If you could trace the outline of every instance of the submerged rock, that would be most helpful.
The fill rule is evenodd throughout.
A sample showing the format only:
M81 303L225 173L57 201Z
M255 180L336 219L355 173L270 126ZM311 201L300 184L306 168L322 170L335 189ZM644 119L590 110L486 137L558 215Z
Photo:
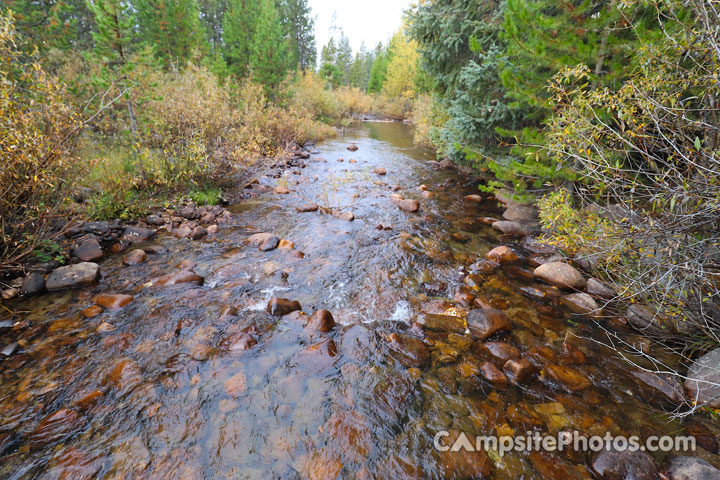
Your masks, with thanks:
M496 262L501 264L508 263L518 260L518 255L506 246L498 246L489 251L485 256L486 259L490 261Z
M574 313L579 314L586 314L597 313L599 309L598 305L592 297L585 293L580 292L562 296L560 301Z
M99 294L95 299L96 304L102 307L111 309L122 308L128 304L135 298L131 295L121 294L106 294Z
M63 408L45 417L32 432L27 438L32 448L41 448L50 443L61 441L67 438L77 431L82 426L80 413L73 409Z
M404 199L397 202L398 208L404 211L411 212L417 212L420 207L419 201L412 199Z
M399 362L406 367L422 367L427 366L430 362L430 354L429 350L421 340L417 338L407 335L395 333L389 335L388 339L390 348L394 353Z
M666 475L669 480L720 480L720 470L714 467L706 461L696 457L679 456L671 459Z
M319 207L317 204L311 203L309 204L304 204L296 207L296 210L301 213L311 212L315 212L318 211Z
M591 463L591 468L598 476L604 480L658 480L660 476L658 471L651 458L644 452L640 451L632 452L628 450L622 451L604 449L595 455Z
M159 277L150 283L156 286L168 286L185 283L192 283L199 286L204 285L204 277L200 276L189 270L181 270L181 271L169 274Z
M486 379L492 383L502 384L506 383L507 379L506 375L501 371L493 364L489 362L485 362L480 365L480 371L485 379Z
M277 316L282 316L290 313L296 311L301 310L301 306L299 302L291 300L284 298L274 297L270 299L270 300L265 310L272 315Z
M526 359L514 360L508 360L503 367L503 370L510 380L516 383L524 383L531 379L537 372L537 368Z
M467 316L467 321L468 327L472 335L480 339L484 339L499 331L512 329L512 323L503 311L494 309L472 309Z
M386 169L382 167L376 167L375 169L374 167L373 173L377 174L378 175L386 175Z
M653 401L659 399L661 404L668 402L672 404L680 404L683 400L684 395L681 381L675 376L667 374L643 371L634 371L630 374L639 381L641 389L640 395L651 403L659 403Z
M581 289L585 286L586 282L584 278L580 272L569 264L562 262L551 262L539 266L533 272L535 277L546 282L559 287L571 289Z
M330 332L334 328L336 324L333 315L327 310L318 310L311 316L306 327L310 329L322 332Z
M50 291L70 288L87 286L96 283L100 276L100 270L98 264L90 262L83 262L78 264L61 267L53 271L48 278L46 284L46 288Z
M135 249L126 254L123 259L123 263L130 266L139 264L144 263L147 259L147 255L145 251L141 249Z
M258 246L258 249L262 251L268 251L273 250L279 246L280 240L278 237L273 235L265 238Z
M559 383L572 392L578 392L589 388L592 384L590 380L581 372L573 367L562 365L548 365L545 370L549 377Z

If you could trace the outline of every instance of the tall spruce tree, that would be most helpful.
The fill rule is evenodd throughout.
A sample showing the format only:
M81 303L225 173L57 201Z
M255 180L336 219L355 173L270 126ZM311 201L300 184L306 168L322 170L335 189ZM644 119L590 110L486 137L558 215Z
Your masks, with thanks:
M272 96L281 82L285 79L288 71L292 68L293 60L288 42L284 35L274 2L270 0L260 0L260 12L258 16L253 43L252 55L250 61L251 70L254 79L262 84L268 94Z
M290 40L291 49L295 63L301 70L314 69L317 59L317 52L314 31L314 26L315 20L311 15L311 10L307 0L278 0L278 11L284 31Z
M141 37L153 46L157 55L163 62L167 66L173 65L181 67L189 60L194 50L201 52L207 51L200 23L198 7L195 0L135 0L135 6L137 10Z
M342 71L338 68L337 61L337 49L334 38L332 36L322 49L321 53L319 73L321 77L328 81L334 88L340 85L342 81Z
M223 19L224 56L230 72L241 78L248 74L251 60L254 54L254 44L255 34L259 21L262 0L230 0L228 10Z
M90 49L92 43L93 15L87 7L85 0L6 0L2 5L12 11L16 27L21 34L23 40L43 50L54 47L64 49Z
M223 21L229 7L229 0L198 0L197 4L200 14L201 23L208 42L215 58L223 50Z

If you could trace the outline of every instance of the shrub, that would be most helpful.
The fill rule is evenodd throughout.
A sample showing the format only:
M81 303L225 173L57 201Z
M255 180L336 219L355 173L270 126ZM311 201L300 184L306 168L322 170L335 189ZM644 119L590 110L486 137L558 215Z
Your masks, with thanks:
M448 116L438 97L429 94L425 94L418 97L414 103L411 116L411 120L414 126L414 143L438 150L442 150L441 130L448 120Z
M22 52L17 46L20 42L10 13L0 13L0 152L2 165L0 171L0 256L4 267L17 263L34 250L39 241L52 230L51 226L73 183L72 168L75 135L80 123L79 115L67 101L64 87L58 79L44 71L37 61L35 52Z

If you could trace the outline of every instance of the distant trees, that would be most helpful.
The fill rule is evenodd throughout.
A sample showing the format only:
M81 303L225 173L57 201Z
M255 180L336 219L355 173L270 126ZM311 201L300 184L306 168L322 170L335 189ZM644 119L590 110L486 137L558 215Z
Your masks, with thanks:
M279 0L278 5L278 13L283 30L290 41L290 47L295 64L302 70L314 70L317 58L317 52L314 31L314 26L315 20L310 15L311 11L307 0Z
M207 49L201 27L198 7L195 0L136 0L136 6L140 30L141 38L153 45L156 53L167 67L171 64L184 65L190 58L194 50L199 54Z

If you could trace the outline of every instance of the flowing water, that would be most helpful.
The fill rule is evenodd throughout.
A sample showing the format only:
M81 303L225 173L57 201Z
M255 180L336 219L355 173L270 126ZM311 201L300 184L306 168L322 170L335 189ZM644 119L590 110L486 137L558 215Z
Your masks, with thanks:
M441 454L432 447L436 431L455 430L473 434L544 432L572 429L592 434L610 432L642 436L682 432L684 427L646 404L626 365L595 341L604 335L592 322L561 309L554 291L534 281L526 259L488 274L464 277L463 270L496 245L508 244L524 257L530 254L477 219L502 214L494 202L472 203L462 197L477 191L455 172L436 170L431 153L413 146L409 127L395 123L366 123L337 139L322 143L303 169L285 169L279 178L261 177L261 184L288 186L290 195L265 193L232 205L233 218L214 235L195 242L162 235L153 241L168 250L138 266L124 266L118 254L102 262L103 279L95 286L18 301L11 308L29 311L12 317L24 325L1 334L4 342L24 339L20 353L0 362L0 478L316 479L469 478L492 469L491 478L590 478L587 455L575 453L512 453L501 458L493 451L488 458L469 453ZM477 370L481 362L504 364L471 335L449 328L424 329L416 322L422 311L463 317L469 295L508 314L514 326L486 340L510 344L541 369L539 377L519 384L490 384ZM327 308L339 324L329 333L304 330L302 314L273 318L264 308L273 296L298 300L307 314ZM150 286L151 279L172 272L182 260L195 263L194 272L205 277L204 285ZM102 292L134 294L129 306L86 319L81 312ZM293 243L296 251L285 249L263 252L245 242L251 233L270 232ZM546 366L571 363L582 388L569 388L545 375ZM352 223L323 212L296 213L295 206L309 202L355 214ZM392 194L420 200L420 212L410 214L396 207ZM258 343L247 350L229 350L227 341L250 332ZM426 348L401 339L423 338L431 359L413 368L413 350ZM345 150L351 140L359 146L357 153ZM373 173L374 167L387 168L387 176Z

